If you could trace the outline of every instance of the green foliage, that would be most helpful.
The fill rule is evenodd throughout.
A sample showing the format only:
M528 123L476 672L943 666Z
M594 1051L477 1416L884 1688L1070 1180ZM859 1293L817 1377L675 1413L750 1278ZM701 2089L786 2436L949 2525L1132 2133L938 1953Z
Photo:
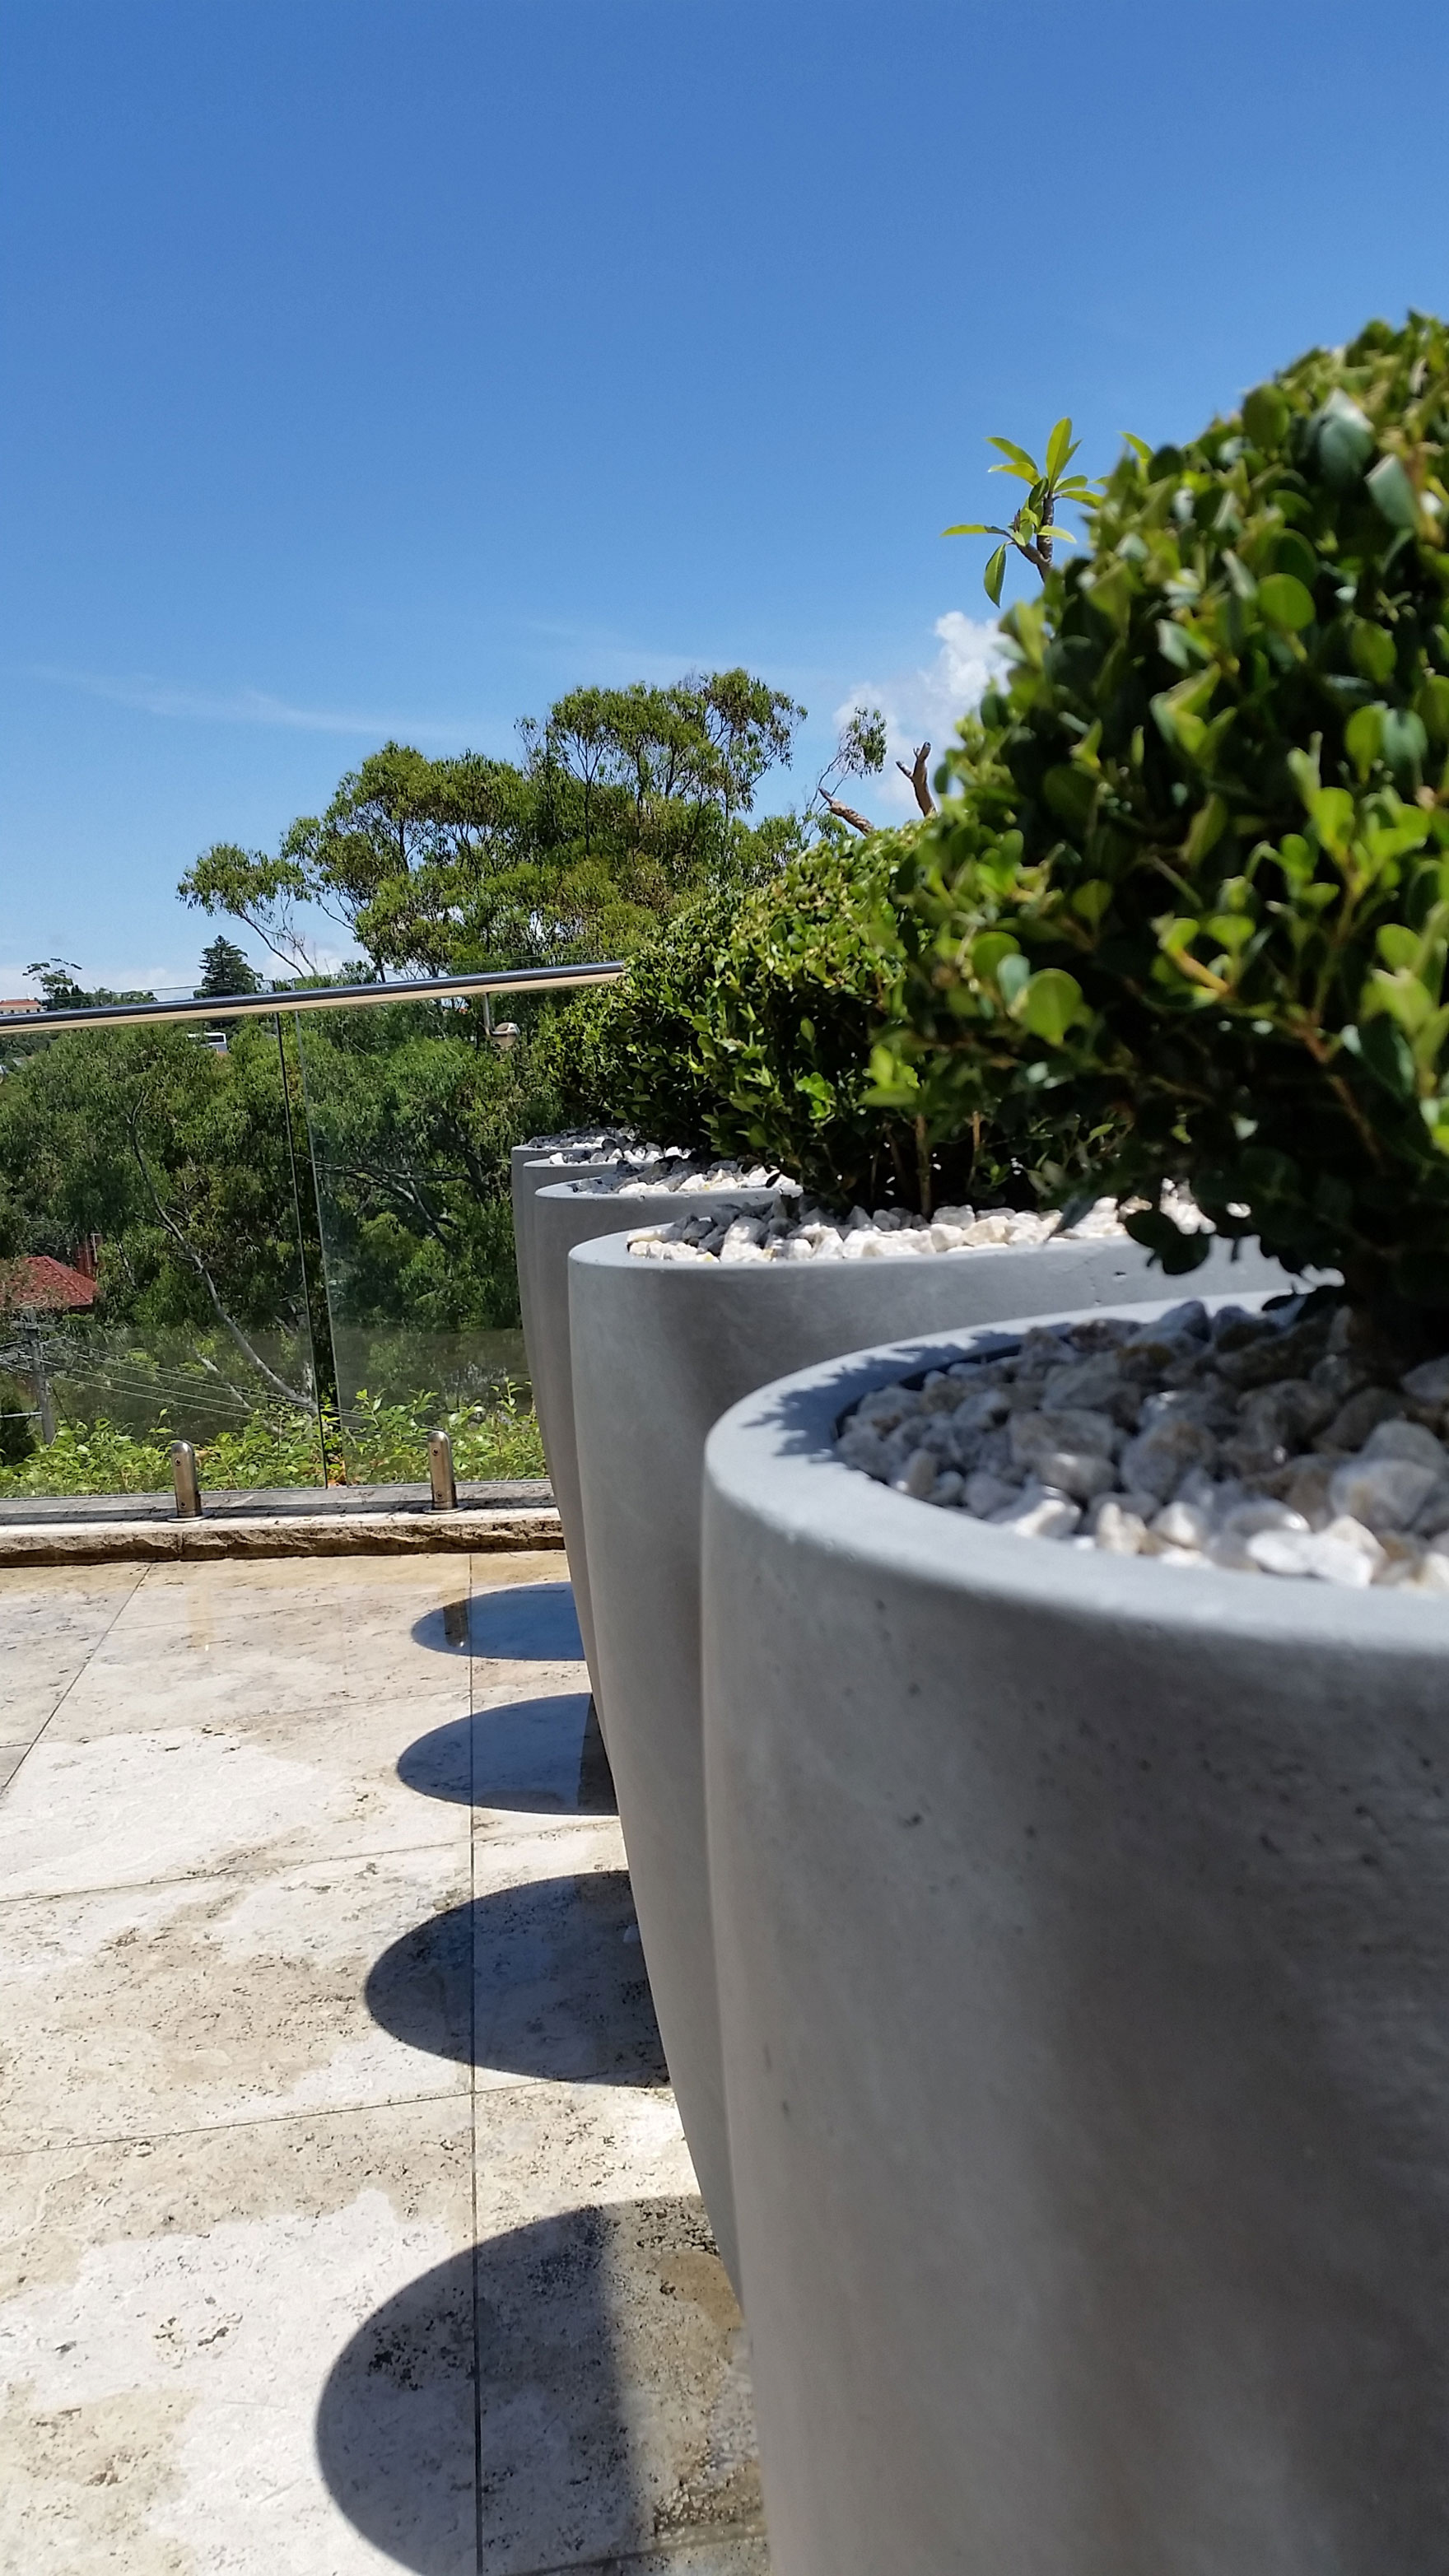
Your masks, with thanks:
M391 742L343 778L325 814L294 822L274 857L219 842L201 856L181 883L183 901L244 921L290 971L314 971L305 914L317 909L363 951L367 972L459 972L532 962L564 963L629 953L677 904L710 882L748 880L767 855L743 820L762 775L787 755L804 709L741 669L687 678L671 687L583 688L558 701L542 723L524 720L519 764L473 753L436 761Z
M1027 484L1027 494L1007 527L986 523L957 523L942 532L948 536L994 535L1002 540L988 560L982 581L992 603L999 606L1009 550L1014 550L1043 575L1050 572L1056 543L1076 543L1073 534L1057 525L1056 512L1061 503L1091 505L1100 498L1099 488L1084 475L1067 472L1081 442L1073 441L1070 417L1058 420L1049 437L1044 465L1010 440L995 436L986 442L999 450L1003 461L989 469Z
M518 1138L557 1126L560 1114L548 1047L529 1034L508 1054L488 1041L482 1009L403 1004L306 1016L299 1025L307 1076L307 1114L316 1172L334 1325L358 1326L395 1321L433 1332L507 1326L519 1321L509 1185L511 1147Z
M93 1236L101 1239L100 1280L110 1311L154 1326L223 1324L245 1366L254 1366L256 1332L278 1330L294 1342L305 1339L306 1323L282 1105L281 1063L270 1023L240 1022L227 1053L216 1052L185 1027L83 1032L8 1041L0 1099L0 1239L68 1261L75 1246ZM294 1086L293 1117L301 1119L300 1086Z
M201 961L201 980L196 989L197 998L228 997L255 993L261 990L261 980L241 949L224 934L219 934L203 951Z
M834 833L741 904L716 895L679 914L633 961L619 985L578 1005L557 1033L575 1068L569 1115L630 1125L660 1143L774 1162L833 1206L888 1203L923 1208L976 1191L1029 1202L1048 1135L1037 1104L1024 1094L1005 1101L1001 1117L962 1123L954 1092L937 1103L923 1098L908 1068L888 1093L873 1085L869 1042L890 1004L899 965L890 900L891 881L921 829L914 825L856 842ZM1002 1104L983 1087L982 1111Z
M343 1425L333 1416L326 1420L328 1464L334 1472L344 1458L349 1482L371 1484L427 1481L427 1434L440 1426L449 1432L459 1481L542 1477L545 1471L536 1420L530 1408L511 1390L496 1404L445 1410L437 1398L424 1393L405 1404L383 1404L361 1393ZM138 1436L103 1418L88 1425L61 1423L54 1443L0 1469L0 1496L156 1493L171 1487L170 1431L163 1415L149 1436ZM203 1491L321 1485L324 1471L316 1417L258 1414L196 1447Z
M1016 657L1008 685L988 695L953 761L957 790L901 863L895 889L904 958L895 1027L877 1058L882 1086L916 1082L935 1116L969 1116L998 1082L1121 1139L1103 1176L1148 1192L1182 1177L1225 1233L1253 1233L1293 1265L1341 1266L1360 1299L1445 1309L1449 1295L1449 331L1415 315L1401 331L1375 322L1347 350L1312 352L1187 446L1124 454L1093 513L1091 552L1004 621ZM1199 1249L1149 1213L1140 1230L1187 1267Z

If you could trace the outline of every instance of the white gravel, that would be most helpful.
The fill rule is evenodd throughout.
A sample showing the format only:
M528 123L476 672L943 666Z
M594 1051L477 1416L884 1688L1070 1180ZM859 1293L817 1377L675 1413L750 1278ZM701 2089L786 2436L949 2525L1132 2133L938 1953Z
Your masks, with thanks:
M812 1204L786 1205L783 1194L799 1185L775 1180L762 1168L734 1178L734 1187L773 1187L781 1194L768 1210L702 1212L645 1228L629 1237L630 1251L641 1257L734 1263L780 1260L907 1258L965 1249L985 1251L1105 1239L1126 1235L1118 1201L1101 1198L1065 1224L1060 1213L946 1206L930 1220L898 1210L855 1208L843 1221ZM1182 1193L1166 1204L1184 1231L1204 1230L1208 1222ZM679 1187L728 1188L729 1165L718 1165L704 1181L680 1179Z
M1449 1594L1449 1354L1392 1376L1350 1346L1347 1309L1309 1311L1298 1298L1265 1313L1187 1303L1145 1323L1125 1315L1029 1329L1012 1352L964 1362L870 1395L853 1413L836 1443L841 1460L903 1494L1030 1536L1193 1567Z
M587 1175L571 1185L579 1195L648 1196L679 1192L705 1192L724 1196L773 1192L779 1200L798 1199L801 1185L769 1164L746 1165L730 1159L706 1164L675 1155L672 1149L643 1171L633 1161L622 1161L617 1169Z
M586 1162L622 1166L632 1171L650 1170L693 1161L684 1149L658 1146L642 1141L630 1131L616 1128L577 1130L524 1140L527 1149L536 1153L539 1161L564 1168Z

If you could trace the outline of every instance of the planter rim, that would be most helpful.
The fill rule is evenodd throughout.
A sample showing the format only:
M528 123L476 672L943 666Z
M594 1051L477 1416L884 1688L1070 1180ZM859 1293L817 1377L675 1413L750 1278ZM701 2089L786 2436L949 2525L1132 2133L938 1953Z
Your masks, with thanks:
M976 1245L909 1257L942 1272L960 1269L964 1277L1002 1262L1057 1258L1106 1250L1118 1242L1127 1253L1141 1249L1127 1236L1047 1241L1037 1244ZM719 1278L756 1283L783 1273L796 1277L808 1269L827 1276L837 1275L842 1265L833 1259L809 1264L774 1261L720 1263L666 1262L650 1265L650 1274L675 1281ZM961 1328L963 1333L1009 1335L1041 1323L1103 1316L1115 1310L1107 1305L1064 1308L1006 1323ZM628 1235L622 1230L573 1246L568 1258L616 1266L636 1260L628 1251ZM1256 1306L1268 1296L1290 1294L1292 1290L1246 1286L1241 1293L1212 1291L1201 1301L1211 1309L1228 1305ZM1187 1274L1181 1293L1158 1300L1124 1299L1134 1313L1146 1317L1188 1302L1192 1292L1186 1281L1197 1274ZM1336 1279L1337 1273L1303 1273L1306 1286ZM696 1198L728 1200L737 1194L727 1191L694 1194ZM673 1199L689 1195L679 1190L653 1194ZM760 1189L737 1193L741 1197L764 1197ZM915 1343L879 1347L916 1348ZM552 1185L538 1196L554 1195ZM853 1261L844 1266L851 1272L857 1267Z
M706 1493L763 1521L786 1548L802 1541L940 1590L997 1598L1040 1616L1062 1615L1117 1628L1173 1630L1185 1643L1207 1632L1259 1639L1274 1650L1309 1652L1335 1646L1442 1663L1449 1644L1449 1598L1342 1588L1308 1578L1280 1578L1213 1567L1183 1568L1021 1535L892 1491L838 1458L833 1441L840 1417L870 1392L904 1378L1009 1344L1019 1334L1056 1323L1103 1318L1111 1306L1079 1307L876 1347L787 1376L737 1403L713 1426L704 1455ZM1243 1296L1214 1295L1202 1300L1211 1312L1233 1304L1260 1308L1273 1291L1251 1291ZM1187 1301L1180 1295L1149 1302L1122 1301L1144 1322ZM678 1264L681 1277L697 1276L702 1265ZM971 1260L969 1252L933 1256L942 1261ZM767 1265L741 1264L741 1273L754 1276Z

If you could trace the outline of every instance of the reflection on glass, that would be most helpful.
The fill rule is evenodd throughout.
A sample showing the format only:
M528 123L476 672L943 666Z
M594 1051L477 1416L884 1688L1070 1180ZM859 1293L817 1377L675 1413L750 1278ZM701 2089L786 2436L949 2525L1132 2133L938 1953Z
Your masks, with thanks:
M305 1072L305 1109L332 1351L341 1467L351 1483L417 1482L425 1477L428 1430L449 1431L459 1483L541 1476L543 1464L526 1378L513 1247L509 1179L510 1145L538 1123L525 998L510 998L508 1027L493 1027L483 1005L462 1000L376 1006L296 1017L295 1032Z
M286 1057L274 1018L194 1026L0 1034L0 1497L163 1491L171 1484L170 1442L186 1437L198 1451L203 1488L319 1483L324 1480L326 1385L318 1379L307 1281L321 1272L314 1220L310 1264L299 1231L293 1146L304 1137L298 1067Z

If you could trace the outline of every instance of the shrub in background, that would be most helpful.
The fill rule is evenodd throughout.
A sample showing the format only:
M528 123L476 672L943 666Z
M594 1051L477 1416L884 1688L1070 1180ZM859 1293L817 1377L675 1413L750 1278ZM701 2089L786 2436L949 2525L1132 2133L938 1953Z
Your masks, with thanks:
M742 902L711 898L682 912L634 959L622 983L561 1016L553 1043L573 1062L572 1116L629 1125L659 1143L775 1163L832 1206L891 1204L922 1209L971 1196L1033 1203L1033 1174L1049 1141L1038 1104L1025 1092L1011 1094L1000 1116L961 1123L954 1104L938 1124L913 1100L901 1111L873 1097L869 1064L870 1036L889 1007L897 971L890 885L920 826L857 840L833 833Z
M1387 1308L1449 1308L1449 331L1417 315L1401 331L1374 322L1346 350L1312 352L1184 448L1131 446L1090 516L1090 549L1005 620L1015 665L964 730L945 807L903 856L894 878L892 948L902 956L894 1025L876 1051L876 1098L901 1114L915 1103L934 1127L973 1119L999 1082L1098 1139L1104 1183L1143 1189L1155 1204L1133 1227L1181 1270L1206 1249L1154 1210L1164 1180L1185 1179L1221 1231L1254 1234L1290 1264L1341 1267L1356 1298Z

